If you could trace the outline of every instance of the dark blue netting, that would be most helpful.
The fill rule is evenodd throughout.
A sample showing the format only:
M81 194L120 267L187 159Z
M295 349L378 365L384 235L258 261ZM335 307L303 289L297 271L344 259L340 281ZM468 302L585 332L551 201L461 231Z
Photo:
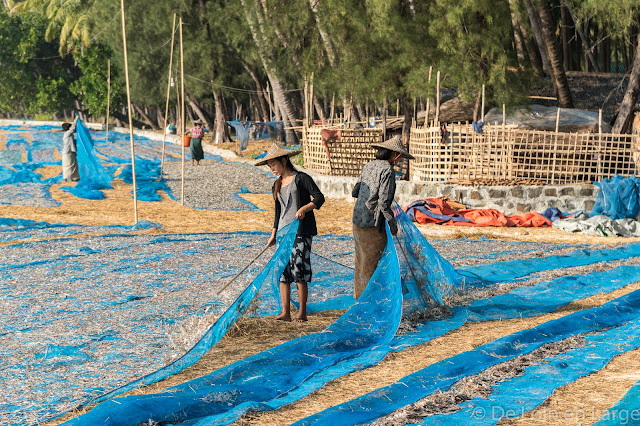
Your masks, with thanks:
M530 352L545 344L561 340L580 333L603 332L612 327L618 328L632 321L637 329L640 312L640 289L603 305L589 310L577 312L530 329L517 332L431 365L408 376L393 384L328 409L295 423L297 425L351 425L369 422L415 402L435 392L448 390L458 380L478 373L487 368Z
M604 215L614 220L626 218L635 218L640 212L640 190L639 188L640 180L637 176L632 176L625 178L619 175L610 178L606 178L599 182L593 183L600 188L597 195L595 204L591 212L591 216L598 215Z
M604 414L593 426L617 426L622 424L625 425L636 425L640 423L640 382L638 382L629 390L626 395Z
M249 410L264 410L273 408L270 404L272 400L281 399L289 392L312 391L318 385L313 380L316 375L342 361L359 355L376 345L388 341L394 334L400 321L402 300L399 267L391 235L388 233L388 243L380 263L361 298L339 319L323 332L304 336L230 365L200 378L172 388L160 394L122 398L104 402L88 413L69 422L69 424L132 424L149 420L165 422L201 421L207 424L231 422ZM280 271L276 271L264 292L258 295L258 309L273 313L278 311L277 285ZM292 246L288 246L280 260L287 262Z

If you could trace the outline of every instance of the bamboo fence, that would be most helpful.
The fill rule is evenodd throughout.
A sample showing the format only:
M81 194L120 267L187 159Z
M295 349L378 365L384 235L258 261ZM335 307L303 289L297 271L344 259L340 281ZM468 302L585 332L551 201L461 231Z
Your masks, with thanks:
M595 133L567 133L555 131L520 129L507 125L485 125L481 133L476 133L469 124L448 124L448 135L444 139L439 126L411 128L409 151L416 159L410 162L409 178L413 181L436 182L511 184L569 184L599 181L617 174L628 177L639 172L636 163L640 161L640 135ZM339 176L358 176L363 165L374 158L375 151L369 144L382 141L382 129L341 129L338 137L328 142L322 139L323 126L306 128L304 133L303 150L306 168L328 175Z

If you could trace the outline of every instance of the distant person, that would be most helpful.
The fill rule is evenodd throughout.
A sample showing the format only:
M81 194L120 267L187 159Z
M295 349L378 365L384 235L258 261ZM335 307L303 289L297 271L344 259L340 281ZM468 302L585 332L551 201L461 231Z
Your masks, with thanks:
M374 160L365 165L357 182L352 191L352 195L356 200L353 213L353 233L355 249L354 294L356 301L364 291L376 268L387 243L387 236L384 223L388 223L390 231L393 236L397 236L397 223L392 208L396 187L394 165L403 155L409 159L415 159L406 150L402 144L399 136L395 136L385 142L370 145L377 149Z
M76 134L78 115L74 120L73 124L66 122L61 125L64 132L63 139L62 159L63 177L64 181L78 181L80 177L79 173L77 157Z
M293 281L297 283L299 303L299 311L295 319L296 322L308 321L306 311L308 292L308 284L312 278L311 261L310 261L312 237L318 234L313 210L321 207L324 202L324 196L310 176L305 173L297 171L291 162L290 157L301 152L288 150L278 147L274 142L269 149L266 156L255 165L262 165L267 164L273 173L278 176L273 186L272 191L275 204L275 218L272 233L268 241L268 246L275 245L277 231L297 219L300 221L289 262L280 278L280 294L282 305L282 311L275 319L285 321L291 321L290 303L291 290L290 286Z
M204 133L202 126L202 121L198 119L194 121L194 125L186 134L191 136L190 146L191 158L192 165L196 164L199 165L199 163L204 157L202 145L202 140Z

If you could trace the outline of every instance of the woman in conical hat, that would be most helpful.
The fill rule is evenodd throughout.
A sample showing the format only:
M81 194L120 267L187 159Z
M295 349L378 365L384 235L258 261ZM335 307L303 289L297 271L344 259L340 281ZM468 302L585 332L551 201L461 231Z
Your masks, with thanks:
M386 141L370 145L377 149L376 158L365 165L357 182L352 191L352 195L356 200L353 213L353 231L355 251L354 295L357 300L364 290L375 270L387 243L387 236L384 223L388 223L391 234L395 236L397 232L397 223L391 207L394 199L396 187L394 165L401 157L414 159L402 144L399 136L395 136Z
M278 176L273 186L272 190L275 203L275 218L271 236L268 241L268 245L275 245L277 231L297 219L300 223L289 262L280 279L280 294L282 305L282 312L275 319L286 321L292 321L290 310L291 283L296 282L299 301L299 311L295 319L296 322L307 321L306 309L308 292L308 283L312 278L311 264L310 260L312 237L318 234L313 210L321 207L324 202L324 196L310 176L305 173L297 171L289 158L301 152L284 149L273 143L265 157L256 163L257 166L267 164L273 173Z

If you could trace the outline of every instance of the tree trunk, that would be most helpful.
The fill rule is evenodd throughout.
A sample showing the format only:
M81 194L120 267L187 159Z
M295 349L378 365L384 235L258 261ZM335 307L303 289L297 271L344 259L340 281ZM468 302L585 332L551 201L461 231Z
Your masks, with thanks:
M118 110L114 110L111 115L115 118L121 122L117 125L120 127L126 127L122 124L124 123L128 123L129 121L128 115L117 111ZM132 118L132 122L133 126L137 128L141 128L145 126L145 123L138 120L134 118Z
M187 91L185 94L185 96L188 102L192 109L207 129L211 129L211 123L208 117L207 116L197 104Z
M227 124L225 118L226 112L226 108L224 104L224 99L218 92L213 85L213 80L212 82L213 92L215 107L215 117L214 130L215 134L213 138L215 143L222 143L231 141L230 135Z
M640 89L640 33L637 40L636 50L628 85L615 122L612 129L612 134L620 133L628 131L631 122L633 109L636 103Z
M561 5L561 34L562 46L564 65L565 70L568 71L570 68L570 53L568 39L567 30L568 24L568 16L567 9L565 5Z
M544 71L547 73L551 73L552 71L547 54L546 49L539 22L539 19L535 9L532 4L532 0L524 0L525 2L534 38L536 42L543 66Z
M556 27L551 12L551 8L548 0L536 0L538 7L538 15L540 19L540 26L552 72L552 79L558 99L559 107L564 108L573 108L573 103L568 82L566 76L562 61L562 52L557 38L555 34Z
M336 56L335 50L331 41L328 35L324 30L320 22L318 8L318 4L320 0L309 0L309 2L314 18L316 22L318 31L322 40L331 67L335 67L337 55Z
M143 120L151 129L156 130L158 129L158 127L150 118L144 111L142 108L141 108L136 104L132 104L133 107L137 113L141 116Z
M256 24L247 5L247 0L241 0L247 21L253 38L258 50L260 58L267 76L271 84L275 103L278 105L286 131L287 142L294 145L299 141L296 133L292 128L296 125L295 117L292 110L291 105L285 94L284 90L280 81L275 72L270 65L264 53L268 43L264 42L263 29L259 21Z
M525 64L525 57L524 52L525 50L522 38L519 30L520 26L514 8L514 0L509 0L510 9L514 38L515 46L517 54L518 62L520 68L524 68Z
M323 121L326 119L325 113L317 97L314 94L313 99L313 103L319 118Z
M530 63L533 69L534 76L537 78L544 78L545 76L543 65L539 51L539 50L533 38L530 34L527 27L524 23L519 21L520 30L521 30L528 55Z
M159 107L156 107L155 110L156 110L157 120L158 123L164 125L165 119L164 115Z

